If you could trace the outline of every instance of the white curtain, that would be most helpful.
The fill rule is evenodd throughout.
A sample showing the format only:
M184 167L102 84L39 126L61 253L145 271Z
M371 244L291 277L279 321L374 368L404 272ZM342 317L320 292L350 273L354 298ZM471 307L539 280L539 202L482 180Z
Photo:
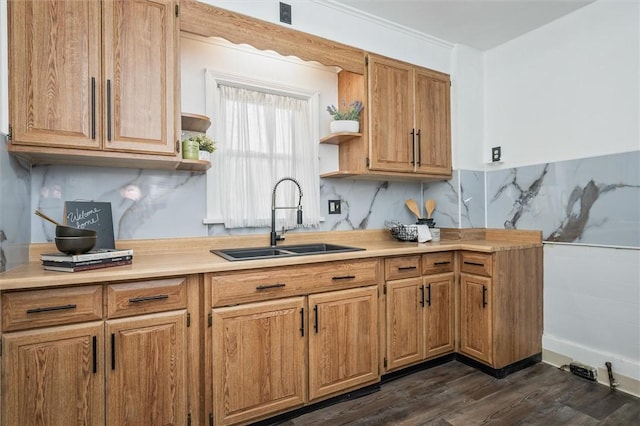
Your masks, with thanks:
M292 177L300 183L302 190L303 226L317 226L319 222L319 178L317 128L317 96L303 99L244 88L222 85L218 86L219 94L219 122L220 127L217 156L219 160L218 185L220 208L226 228L251 227L267 227L271 225L271 209L273 188L276 182L284 177ZM288 181L278 185L276 207L298 206L298 189L293 183ZM277 209L275 214L278 230L283 226L290 228L296 225L296 210Z

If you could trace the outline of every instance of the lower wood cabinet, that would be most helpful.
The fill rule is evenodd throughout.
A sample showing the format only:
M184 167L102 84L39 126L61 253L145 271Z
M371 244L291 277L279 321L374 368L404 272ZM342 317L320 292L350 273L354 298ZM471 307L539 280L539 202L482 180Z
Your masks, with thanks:
M497 251L492 253L484 253L465 251L459 252L460 276L460 353L483 363L496 370L500 370L513 364L534 356L539 357L542 351L543 311L543 277L542 268L543 256L541 247Z
M104 326L102 322L89 323L7 333L3 335L2 372L2 426L26 425L104 425L104 385L105 381L104 362Z
M377 321L378 291L377 287L361 288L324 293L309 296L310 319L314 322L309 331L309 398L312 402L320 398L335 394L365 384L377 381L379 377L378 364L378 330Z
M460 300L461 312L464 312L460 322L460 351L463 353L488 364L492 364L492 347L491 343L492 335L492 328L491 324L493 303L489 303L492 294L491 287L492 282L491 278L478 276L467 274L461 274L460 279Z
M307 399L307 388L305 363L306 353L306 297L293 297L286 299L247 304L233 307L213 309L212 319L213 333L213 361L214 425L241 423L276 412L303 405Z
M188 320L185 277L115 284L2 293L2 330L11 330L2 334L2 362L0 423L5 426L28 425L66 426L71 425L186 425L188 421L187 404L187 328ZM103 291L113 297L102 298ZM103 305L108 313L103 318ZM66 325L51 326L57 322Z
M455 280L453 258L453 252L444 252L414 256L406 256L385 259L385 270L387 281L385 287L386 328L385 333L386 346L385 367L386 371L392 371L438 356L453 352L455 348L454 318L455 308L454 286Z
M390 371L400 368L431 358L454 351L454 273L447 273L427 277L407 279L387 282L386 297L386 369Z
M186 424L186 332L187 314L186 310L181 310L107 321L106 326L107 346L109 350L106 380L107 390L106 417L107 425L179 425Z
M213 415L215 425L236 424L256 420L379 380L378 364L377 286L365 287L228 307L214 308L212 312L213 342Z

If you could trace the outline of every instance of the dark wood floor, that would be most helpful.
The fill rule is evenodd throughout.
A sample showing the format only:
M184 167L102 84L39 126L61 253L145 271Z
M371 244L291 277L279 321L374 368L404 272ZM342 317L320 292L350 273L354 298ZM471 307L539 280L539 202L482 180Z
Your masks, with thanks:
M640 399L621 392L611 392L608 387L582 379L552 366L540 363L502 379L496 379L457 361L453 361L383 384L379 392L317 410L281 423L284 426L319 425L333 426L346 425L404 425L408 426L423 425L543 425L547 426L564 425L640 425Z

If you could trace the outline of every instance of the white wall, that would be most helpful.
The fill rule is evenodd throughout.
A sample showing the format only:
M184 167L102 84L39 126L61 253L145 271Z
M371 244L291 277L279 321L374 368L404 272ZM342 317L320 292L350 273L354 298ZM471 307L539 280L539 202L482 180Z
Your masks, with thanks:
M640 7L637 1L600 0L573 13L487 52L485 56L485 151L496 144L503 147L504 163L495 167L506 168L640 150L639 116L640 72ZM614 371L640 381L640 290L639 251L575 245L561 246L545 245L545 265L544 348L594 366L603 367L606 361L612 361Z
M451 98L452 118L452 156L455 160L453 165L455 169L483 171L489 156L485 159L483 136L484 132L484 73L483 52L463 45L456 45L453 53Z
M639 2L624 0L600 0L551 23L485 53L485 152L492 146L502 146L504 161L501 167L512 167L631 151L640 148L639 55L640 47Z
M325 0L291 0L284 2L292 5L292 25L280 24L286 27L312 34L372 52L392 57L447 73L451 72L451 53L453 44L419 33L407 29L364 13L350 9L343 5L337 5ZM279 24L279 0L204 0L203 2L270 22Z
M612 362L614 371L625 376L640 379L640 307L640 251L631 249L614 249L595 247L579 247L568 245L545 244L544 253L545 286L544 299L544 330L543 347L556 353L563 354L592 366L604 367L606 361ZM634 392L640 395L640 388Z

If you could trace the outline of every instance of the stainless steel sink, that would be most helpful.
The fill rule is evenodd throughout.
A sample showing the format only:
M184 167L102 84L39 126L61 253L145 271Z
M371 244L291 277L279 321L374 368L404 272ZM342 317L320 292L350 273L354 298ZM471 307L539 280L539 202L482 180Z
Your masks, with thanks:
M286 257L347 252L366 250L361 248L333 244L319 243L308 244L288 245L273 247L242 248L220 249L218 250L212 249L211 252L230 261L251 260Z

